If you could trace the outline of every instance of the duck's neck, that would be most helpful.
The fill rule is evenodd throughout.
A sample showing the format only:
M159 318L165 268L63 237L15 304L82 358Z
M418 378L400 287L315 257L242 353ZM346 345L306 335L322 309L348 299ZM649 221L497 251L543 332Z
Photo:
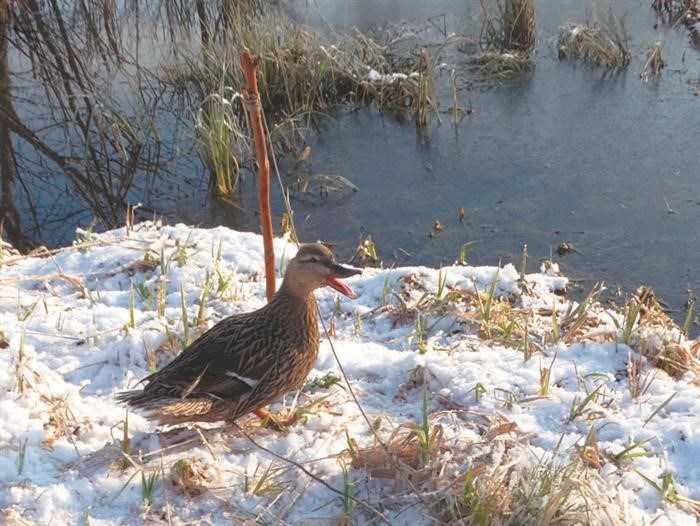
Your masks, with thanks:
M293 296L281 288L268 305L270 312L275 311L273 317L275 321L269 320L273 323L278 322L284 325L285 336L289 342L298 342L298 347L306 352L312 351L310 357L314 360L318 352L319 336L316 300L312 291L304 297Z
M285 288L284 282L271 301L290 313L290 316L300 320L300 323L311 325L315 328L317 323L317 308L314 293L311 292L305 295L298 295L293 293L289 289Z
M299 301L305 300L309 296L313 298L313 289L309 290L303 283L288 278L286 273L284 278L277 293L278 294L284 294Z

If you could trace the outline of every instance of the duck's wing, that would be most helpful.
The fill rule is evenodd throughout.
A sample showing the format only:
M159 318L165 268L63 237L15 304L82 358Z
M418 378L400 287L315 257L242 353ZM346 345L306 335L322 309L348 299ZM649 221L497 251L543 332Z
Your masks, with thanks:
M270 359L273 357L265 339L256 334L255 328L265 326L265 320L258 311L236 315L221 321L198 338L164 368L145 379L147 384L143 390L149 394L183 398L206 395L216 398L229 399L236 398L251 392L265 377L270 371Z

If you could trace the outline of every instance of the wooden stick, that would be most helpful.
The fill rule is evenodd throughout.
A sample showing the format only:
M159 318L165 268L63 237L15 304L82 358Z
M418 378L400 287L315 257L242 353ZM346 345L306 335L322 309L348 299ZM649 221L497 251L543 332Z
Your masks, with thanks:
M270 177L270 166L267 151L267 147L263 123L263 113L257 84L256 71L256 64L253 60L247 46L240 55L246 83L244 98L253 131L258 168L259 186L259 200L261 227L263 239L267 300L271 300L276 288L275 279L273 237L271 212L269 195Z

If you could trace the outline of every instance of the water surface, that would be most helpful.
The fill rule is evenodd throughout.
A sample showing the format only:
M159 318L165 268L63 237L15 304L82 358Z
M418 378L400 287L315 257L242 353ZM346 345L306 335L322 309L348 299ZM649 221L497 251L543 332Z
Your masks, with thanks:
M327 121L321 134L309 137L313 153L304 169L309 173L339 173L360 187L357 193L315 202L294 201L298 231L304 240L320 238L338 242L341 257L351 257L355 246L368 234L375 241L384 264L437 264L456 261L461 244L474 241L469 260L475 264L520 263L523 246L528 245L530 271L551 256L584 290L601 280L629 295L641 284L648 284L679 314L690 290L700 292L700 99L689 82L700 75L700 54L690 46L683 26L673 29L659 23L646 3L632 0L614 3L617 16L625 14L632 36L634 59L628 70L607 75L587 67L558 61L554 51L559 26L569 21L583 22L590 13L583 2L544 1L537 2L538 38L535 73L523 80L490 89L460 89L460 105L471 105L473 113L454 128L448 115L433 120L425 132L417 132L411 121L401 124L372 110L344 112ZM369 29L387 24L416 4L411 2L324 2L322 23L342 29L354 24ZM448 31L476 24L479 2L442 2L431 8L422 3L409 18L422 29L421 38L441 39L433 23L444 12ZM659 81L644 82L640 78L646 48L662 40L667 67ZM248 212L214 212L215 218L256 230L258 218ZM555 250L564 241L576 249L561 257ZM447 69L442 74L443 95L448 94ZM253 199L254 188L249 180L244 187ZM458 209L465 209L465 222L458 221ZM444 109L452 104L445 95L440 102ZM442 226L442 232L432 231L436 219ZM282 213L281 199L276 198L276 211ZM350 4L363 5L363 10L352 10ZM459 53L447 57L459 62Z

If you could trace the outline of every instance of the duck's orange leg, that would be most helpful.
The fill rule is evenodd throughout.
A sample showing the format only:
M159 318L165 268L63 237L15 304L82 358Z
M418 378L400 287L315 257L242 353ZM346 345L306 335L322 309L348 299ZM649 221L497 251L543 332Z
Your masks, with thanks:
M251 411L262 420L263 420L272 416L268 409L264 408L265 407L261 407Z
M271 414L269 410L263 407L261 407L251 411L263 421L263 425L267 424L268 426L273 427L280 431L285 431L287 427L295 424L299 418L297 414L293 414L288 418L283 420L279 420Z

